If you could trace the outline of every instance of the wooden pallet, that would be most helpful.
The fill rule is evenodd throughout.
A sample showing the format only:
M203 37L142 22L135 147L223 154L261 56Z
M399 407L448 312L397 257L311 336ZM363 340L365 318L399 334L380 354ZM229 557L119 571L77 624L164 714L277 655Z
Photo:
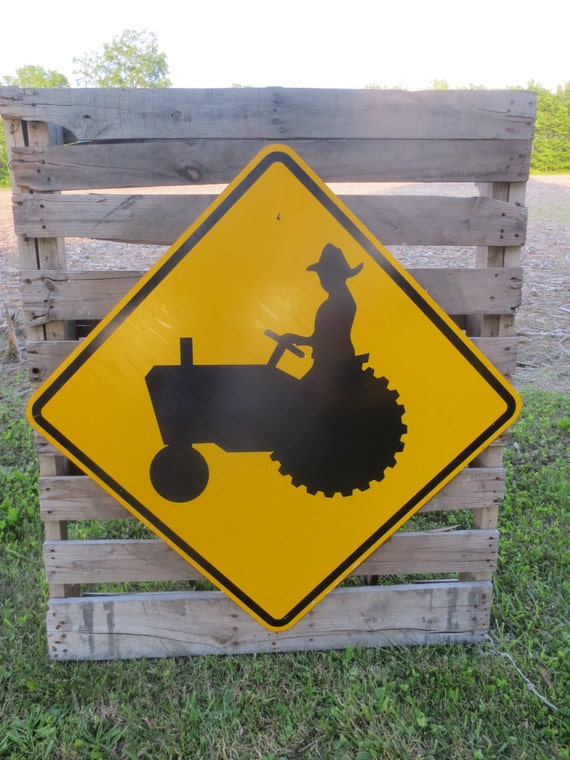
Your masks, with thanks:
M46 378L78 343L82 325L100 319L138 279L142 272L67 270L64 239L70 237L170 245L212 201L213 193L167 194L165 188L226 184L268 141L290 144L326 182L362 183L362 193L340 197L386 246L456 246L457 268L411 269L412 274L505 376L513 372L516 362L514 315L521 298L520 250L526 235L525 187L528 176L536 105L534 93L519 91L428 92L282 89L174 90L0 89L0 107L10 151L15 229L18 236L30 375L34 386ZM131 514L39 437L41 515L45 526L45 567L49 590L47 618L48 649L52 659L97 659L337 648L353 644L375 646L483 640L489 624L492 574L497 563L497 519L504 486L501 441L494 442L423 508L423 514L467 509L473 518L469 530L404 530L394 535L357 569L358 576L379 575L382 586L343 587L332 592L292 629L278 633L265 630L220 592L192 590L201 575L159 540L119 537ZM367 183L410 183L446 183L445 194L414 196L402 192L375 194ZM107 519L116 532L104 540L69 540L68 523ZM186 584L186 590L100 593L97 584L144 584L161 582ZM476 182L472 198L454 195L455 184ZM461 259L466 247L476 247L474 268Z

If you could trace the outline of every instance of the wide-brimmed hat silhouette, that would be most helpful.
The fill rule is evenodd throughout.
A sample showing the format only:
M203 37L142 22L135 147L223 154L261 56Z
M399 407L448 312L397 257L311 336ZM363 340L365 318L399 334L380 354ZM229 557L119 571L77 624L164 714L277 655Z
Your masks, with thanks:
M307 271L314 271L331 275L343 280L354 276L360 272L363 267L363 263L358 264L355 268L350 267L341 249L329 243L323 249L319 261L307 267Z

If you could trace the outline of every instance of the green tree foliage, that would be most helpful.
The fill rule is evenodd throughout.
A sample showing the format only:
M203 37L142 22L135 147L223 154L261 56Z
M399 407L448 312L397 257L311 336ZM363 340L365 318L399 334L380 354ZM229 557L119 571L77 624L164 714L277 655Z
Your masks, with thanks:
M88 87L123 87L128 88L157 87L168 87L172 85L168 77L168 67L165 53L159 52L156 35L145 30L141 31L126 30L119 36L115 37L111 43L104 43L102 53L93 52L81 58L74 58L74 73L80 85Z
M446 79L431 79L431 85L429 89L436 90L449 90L450 88L448 83Z
M570 82L558 87L555 93L548 90L535 83L530 82L527 89L534 90L537 94L537 115L531 162L532 171L538 173L559 173L570 172Z
M17 69L13 75L7 75L0 78L0 84L8 86L14 86L34 88L39 87L69 87L69 83L66 77L55 70L45 69L38 65L26 65ZM7 150L4 130L0 124L0 187L9 185L9 176Z
M387 86L382 86L373 82L370 82L365 85L364 89L369 90L397 90L402 91L406 89L403 85Z
M65 76L54 70L46 69L37 65L26 65L16 70L15 75L9 75L2 78L3 85L35 88L36 87L70 87L69 82Z

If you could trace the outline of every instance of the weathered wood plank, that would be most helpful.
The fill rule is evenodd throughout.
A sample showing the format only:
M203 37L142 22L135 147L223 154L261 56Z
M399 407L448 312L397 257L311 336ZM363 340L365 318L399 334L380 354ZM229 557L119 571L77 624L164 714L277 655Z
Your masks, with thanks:
M216 196L208 194L145 195L84 194L77 195L21 194L13 197L15 233L33 237L63 237L92 238L135 243L170 245L208 208ZM518 245L524 243L526 237L527 209L516 205L479 197L352 195L340 195L340 200L386 245L425 245L448 246Z
M180 139L223 138L255 138L285 141L303 138L403 138L502 139L507 140L532 139L537 94L526 91L441 91L411 92L400 90L365 90L269 88L185 89L24 89L4 86L0 91L0 113L3 117L42 121L60 125L82 140L176 138Z
M14 227L16 233L34 237L52 236L103 239L134 243L170 245L215 201L217 195L207 194L168 195L147 196L138 194L124 196L95 194L53 196L42 194L38 195L18 195L13 197L13 209Z
M35 340L26 342L26 350L28 370L31 383L35 386L37 386L49 377L79 344L79 341L70 340L66 341L47 341Z
M160 539L144 540L46 541L44 545L44 560L47 581L54 583L96 583L194 580L203 579L202 574ZM394 575L432 573L482 572L495 570L498 547L498 531L476 531L396 533L354 571L352 575Z
M492 588L489 582L441 582L422 585L416 584L381 587L335 589L290 630L277 633L266 630L221 592L177 592L158 594L135 594L49 601L47 623L49 657L55 660L95 660L216 654L235 654L345 648L350 645L368 647L435 644L483 641L489 624Z
M36 385L47 379L51 373L55 371L67 356L79 345L79 341L32 341L27 343L26 348L28 367L32 384ZM503 375L510 376L516 369L516 359L517 337L514 338L471 338L472 342Z
M85 272L29 271L22 274L22 293L25 313L28 313L28 321L33 325L59 319L101 319L130 289L140 278L141 272L116 271L106 272L99 271Z
M521 303L522 267L513 268L479 269L409 269L410 273L417 281L432 297L448 315L465 314L506 314L513 315ZM483 271L489 274L486 278L482 276Z
M131 519L133 515L88 476L76 476L58 477L41 477L39 482L41 515L43 520L102 520ZM457 509L481 509L497 505L501 501L504 491L504 470L500 468L476 468L470 467L463 470L422 508L422 512L447 511Z
M514 373L516 369L518 338L514 337L486 338L480 337L474 337L470 338L471 342L484 354L500 373L508 378Z
M66 265L64 244L62 240L46 238L35 240L28 237L18 236L18 244L20 268L35 268L64 269ZM6 132L6 146L11 156L11 148L18 146L27 146L34 150L41 149L57 139L57 130L51 129L47 123L28 121L8 122ZM65 323L53 321L50 325L27 326L27 339L65 339L68 335ZM42 475L56 476L66 472L67 461L60 455L43 457L39 455L39 470ZM45 537L54 540L65 540L67 536L67 526L65 522L51 521L45 528ZM51 597L61 597L72 596L77 590L71 586L49 583L49 592ZM14 190L16 190L14 174L11 178Z
M267 144L268 140L173 140L76 144L41 149L19 148L12 151L11 167L18 184L35 191L42 191L217 184L230 182L245 165ZM296 140L290 143L295 150L325 182L471 182L516 181L528 177L531 148L531 140L480 140L410 139Z
M521 245L510 246L501 245L478 248L476 266L487 267L501 266L506 267L520 265ZM514 334L514 314L510 316L500 315L492 317L483 317L478 320L469 321L469 329L471 333L486 336L505 336ZM480 191L482 195L502 200L511 201L522 205L525 201L526 183L502 183L492 183L486 186L480 186Z
M58 320L101 319L136 284L142 272L114 271L33 271L22 272L22 299L26 321L32 326ZM512 314L521 303L522 268L504 268L475 269L410 269L410 273L417 281L439 304L444 311L451 315L470 314Z

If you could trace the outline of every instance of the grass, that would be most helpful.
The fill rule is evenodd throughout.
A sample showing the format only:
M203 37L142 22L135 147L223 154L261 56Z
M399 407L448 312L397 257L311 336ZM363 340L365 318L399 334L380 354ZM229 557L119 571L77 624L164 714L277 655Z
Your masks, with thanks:
M323 758L335 760L371 760L379 758L551 760L570 757L570 634L568 630L569 581L570 397L531 389L523 391L524 411L514 428L507 452L507 492L500 519L502 535L489 642L475 646L446 646L374 650L354 648L335 652L59 664L47 660L44 625L46 590L41 568L42 525L38 517L36 485L37 469L30 431L23 416L22 376L1 374L0 394L0 758L65 760L104 758L283 760Z

